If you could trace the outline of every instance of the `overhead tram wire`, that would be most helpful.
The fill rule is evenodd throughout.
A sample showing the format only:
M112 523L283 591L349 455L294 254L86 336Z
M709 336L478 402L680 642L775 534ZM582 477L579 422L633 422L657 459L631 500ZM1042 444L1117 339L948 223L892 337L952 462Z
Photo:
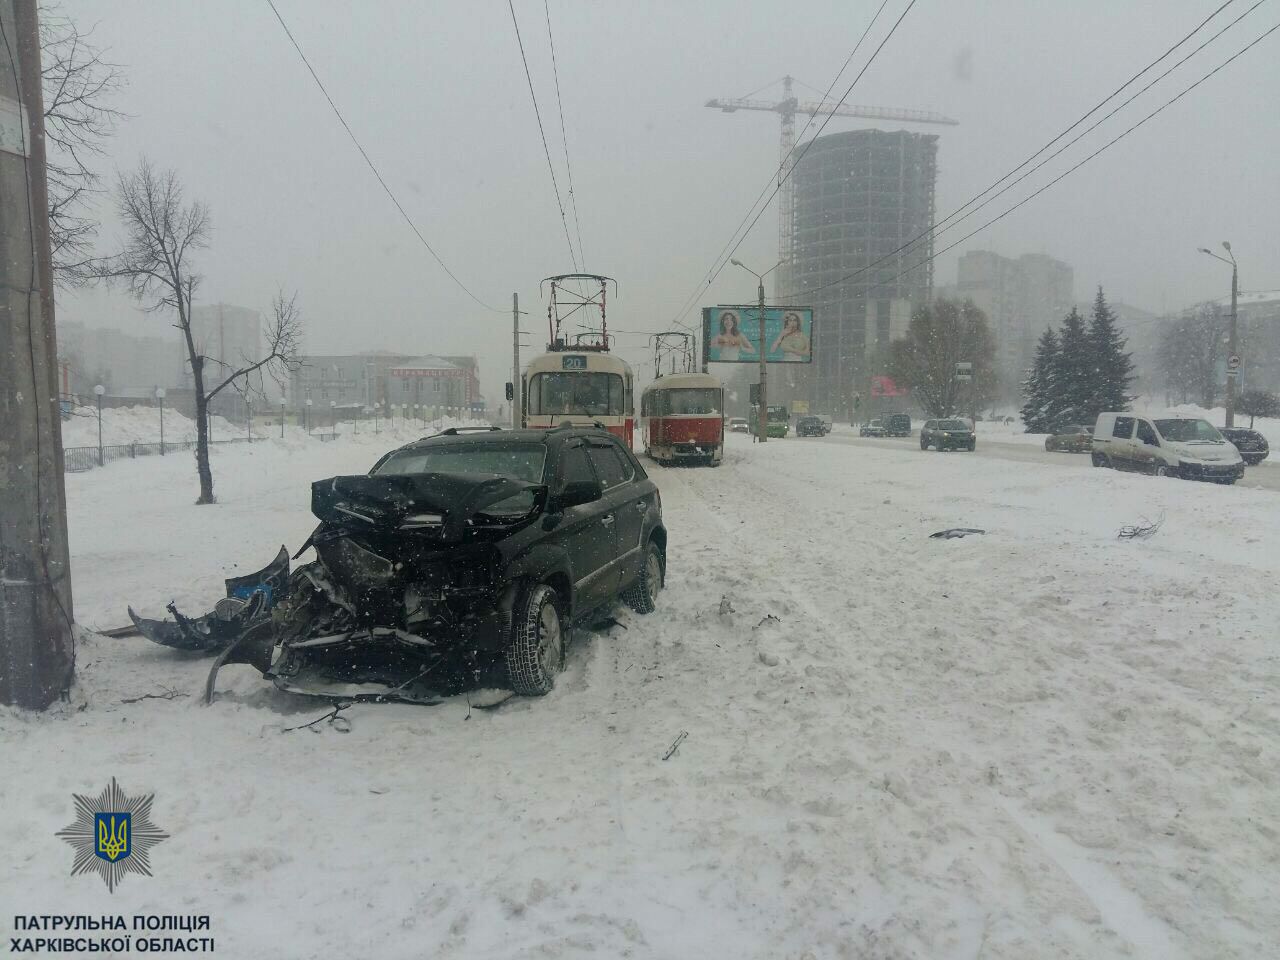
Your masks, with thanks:
M1122 110L1259 7L1266 0L1258 0L1249 8L1132 95L1025 173L1013 180L963 215L959 214L1037 157L1143 75L1201 30L1213 17L1234 0L1228 0L1171 48L1128 80L1034 154L946 217L892 251L869 264L835 280L801 291L790 291L785 297L809 296L815 292L848 282L901 255L926 239L934 239L949 231L1032 175Z
M544 0L544 7L559 116L568 182L568 193L573 214L575 230L578 246L578 252L583 272L587 270L576 199L576 192L572 175L563 106L559 81L557 63L549 9L549 0Z
M731 235L712 262L712 270L734 242L743 226L748 220L768 191L782 173L788 158L781 158L776 170L765 184ZM883 0L852 50L822 96L823 102L828 102L832 91L866 39L887 4L888 0ZM700 280L690 295L685 299L672 322L692 330L682 319L704 288L704 283ZM796 140L802 140L817 115L811 113ZM709 286L714 278L709 276L705 282L705 286ZM832 108L833 112L841 104L835 103ZM768 87L780 81L776 80L764 86ZM772 196L764 202L766 207ZM748 94L744 99L754 94Z
M278 10L272 0L265 0L337 118L379 183L402 217L427 251L445 273L465 294L484 309L499 313L506 313L507 309L491 306L474 293L453 273L423 234L394 193L345 119Z
M531 75L512 0L508 0L511 15L520 51L533 106L551 178L555 196L575 272L580 270L578 257L572 241L553 163L551 157L544 127L533 86Z
M1201 77L1093 152L1041 187L998 215L967 234L891 278L889 283L920 267L967 240L999 221L1047 190L1136 130L1215 75L1255 46L1280 29L1279 22L1209 72Z
M874 62L880 53L918 0L909 0L907 5L858 73L835 106L827 115L812 138L806 143L795 161L779 176L772 192L735 244L706 281L706 286L710 286L728 264L736 252L764 213L772 199L776 196L835 114L835 109L843 105L858 82ZM673 322L680 323L689 307L685 306ZM887 1L881 3L881 10Z

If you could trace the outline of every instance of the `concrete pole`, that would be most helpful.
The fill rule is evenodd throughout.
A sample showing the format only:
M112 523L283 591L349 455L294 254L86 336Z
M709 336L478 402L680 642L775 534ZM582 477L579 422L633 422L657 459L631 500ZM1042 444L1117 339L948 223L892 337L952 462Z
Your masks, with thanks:
M41 710L67 692L73 680L72 601L67 540L50 249L39 39L35 0L0 0L0 703Z
M513 365L512 376L513 394L511 415L512 423L512 429L519 429L522 425L521 411L523 406L522 399L522 384L520 374L520 358L518 293L513 292Z
M758 429L760 443L767 442L768 411L767 378L767 353L764 286L762 276L758 281L759 337L759 393L760 403Z
M1232 276L1231 305L1228 340L1228 357L1238 357L1238 316L1237 311L1238 289L1238 270L1233 256L1232 265L1233 269ZM1228 367L1227 376L1225 406L1225 427L1230 428L1234 427L1234 421L1239 375L1239 369L1232 370Z

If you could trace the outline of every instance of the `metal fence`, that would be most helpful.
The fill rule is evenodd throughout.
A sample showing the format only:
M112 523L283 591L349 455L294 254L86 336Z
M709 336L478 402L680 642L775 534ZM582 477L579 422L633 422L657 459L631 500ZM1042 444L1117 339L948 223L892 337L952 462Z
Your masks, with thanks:
M84 472L117 460L168 454L195 449L196 441L182 441L148 442L112 445L68 447L64 448L64 470L68 473ZM264 436L254 436L208 441L211 449L227 444L240 444L271 439ZM319 440L335 440L336 434L318 434Z

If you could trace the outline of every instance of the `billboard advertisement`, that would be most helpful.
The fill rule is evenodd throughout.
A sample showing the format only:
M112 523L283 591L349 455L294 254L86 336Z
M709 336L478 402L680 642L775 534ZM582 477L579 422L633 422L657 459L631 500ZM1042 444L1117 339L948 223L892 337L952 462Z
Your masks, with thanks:
M760 358L759 307L748 306L720 306L703 308L703 342L704 360L708 362L758 363ZM765 307L765 360L770 363L807 363L812 361L812 308L806 307Z

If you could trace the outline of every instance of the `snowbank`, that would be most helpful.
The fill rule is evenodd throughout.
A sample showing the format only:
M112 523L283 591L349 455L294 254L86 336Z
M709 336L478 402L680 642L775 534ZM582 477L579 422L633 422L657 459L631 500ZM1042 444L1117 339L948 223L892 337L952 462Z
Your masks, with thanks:
M160 411L158 407L140 405L131 407L105 408L101 411L102 425L102 444L107 445L121 445L133 443L160 443ZM75 407L70 419L61 421L63 447L98 446L98 412L91 406ZM194 441L196 437L196 422L178 411L166 407L164 411L164 438L166 442ZM221 417L210 417L213 439L228 439L245 435L245 428Z

